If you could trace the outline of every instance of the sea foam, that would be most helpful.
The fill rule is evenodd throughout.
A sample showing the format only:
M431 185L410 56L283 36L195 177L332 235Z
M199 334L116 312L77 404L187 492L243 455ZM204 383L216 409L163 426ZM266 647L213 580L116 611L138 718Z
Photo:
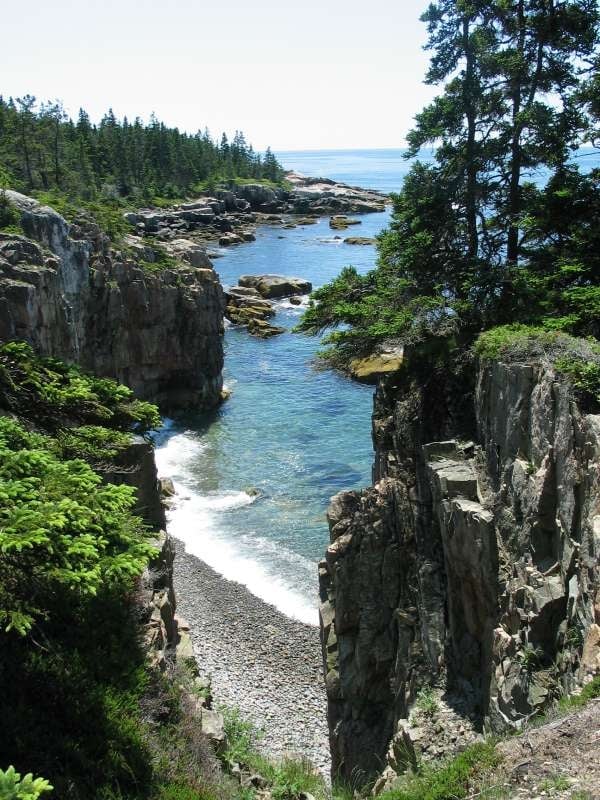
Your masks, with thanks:
M260 561L241 551L238 543L228 539L227 513L254 503L259 498L244 491L234 490L202 493L195 489L191 463L200 457L204 448L203 442L190 433L178 433L168 436L173 424L168 421L156 451L156 458L159 475L173 477L176 495L167 515L169 532L184 543L187 552L199 558L227 580L235 581L245 586L251 593L270 604L289 617L310 625L318 625L317 604L311 604L305 595L295 589L276 573L276 559L273 563L273 571ZM243 537L248 549L254 549L257 554L271 550L272 545L262 537L249 534ZM305 570L316 570L316 566L298 555ZM280 561L293 556L279 550Z

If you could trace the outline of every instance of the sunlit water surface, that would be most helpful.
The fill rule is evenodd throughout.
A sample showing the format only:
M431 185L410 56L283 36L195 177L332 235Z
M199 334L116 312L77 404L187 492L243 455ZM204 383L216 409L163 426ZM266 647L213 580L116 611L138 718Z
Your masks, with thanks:
M159 436L158 462L160 474L174 477L180 497L170 516L170 532L185 542L186 548L229 579L236 580L290 616L316 624L317 564L329 542L325 514L330 497L342 489L360 488L370 483L372 456L370 429L372 390L328 371L316 371L312 365L319 343L316 339L289 332L265 341L249 336L245 331L229 327L226 332L226 383L233 395L216 413L169 422ZM375 248L345 245L323 218L316 225L288 230L265 227L258 230L256 242L228 249L215 263L224 285L234 285L241 274L279 273L307 278L316 288L334 277L348 263L365 272L375 264ZM400 150L285 152L278 155L284 165L308 175L330 177L353 184L388 192L398 190L409 167ZM375 236L388 223L389 213L363 215L361 225L350 229L348 235ZM292 330L302 310L282 300L273 323ZM593 159L586 158L581 165L589 168Z

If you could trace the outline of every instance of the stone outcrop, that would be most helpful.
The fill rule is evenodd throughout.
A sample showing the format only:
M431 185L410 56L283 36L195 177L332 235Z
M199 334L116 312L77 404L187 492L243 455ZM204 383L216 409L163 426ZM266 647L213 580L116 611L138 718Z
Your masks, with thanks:
M373 422L375 449L374 486L362 492L346 492L334 497L329 512L331 544L320 567L322 644L326 676L333 772L349 779L381 772L388 756L387 774L400 769L397 754L406 751L414 709L423 688L432 685L465 723L465 741L485 728L495 730L516 729L565 690L571 690L598 670L600 651L600 603L598 557L600 529L600 417L585 412L574 400L571 388L548 367L532 363L486 363L479 366L474 397L465 393L474 380L457 369L434 370L411 359L396 373L378 383Z
M241 287L256 289L261 297L269 299L289 297L295 295L309 294L312 290L312 285L309 281L295 277L291 277L273 274L265 274L263 275L246 275L240 276L238 282Z
M124 215L137 236L156 238L164 242L191 237L202 242L217 242L224 247L254 240L253 228L258 224L276 224L291 227L313 224L322 216L333 216L333 227L345 228L361 221L348 218L347 213L384 212L388 197L376 191L363 189L327 179L313 179L291 172L286 175L288 188L267 186L263 184L232 184L227 188L216 189L209 194L166 208L144 208Z
M352 359L349 365L349 373L352 378L361 383L374 384L383 376L395 373L401 368L403 359L404 350L402 346L397 344L382 345L377 351L367 357Z
M226 300L226 309L225 313L228 320L234 324L245 327L250 334L263 338L268 338L285 332L285 328L269 324L268 319L274 316L276 312L273 304L268 300L263 298L256 289L246 286L235 286L228 289L225 294Z
M361 224L361 220L350 218L344 215L335 215L330 218L329 225L332 229L345 229L348 227L356 225Z
M115 250L95 224L69 225L57 212L17 193L7 192L12 203L21 211L24 237L0 233L0 339L21 339L30 342L40 354L74 362L99 375L113 377L131 387L139 397L158 402L164 409L216 406L222 388L224 296L218 278L205 252L192 242L179 239L170 243L171 255L167 265L156 263L139 249L153 250L142 242Z

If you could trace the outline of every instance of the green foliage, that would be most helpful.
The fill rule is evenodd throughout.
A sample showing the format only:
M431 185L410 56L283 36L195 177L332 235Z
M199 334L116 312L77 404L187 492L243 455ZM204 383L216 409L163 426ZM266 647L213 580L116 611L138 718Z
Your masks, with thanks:
M57 432L55 439L61 456L66 459L82 459L92 464L97 468L101 465L114 460L116 456L131 444L132 438L130 434L100 426L91 425L63 429Z
M252 724L242 718L237 709L222 707L221 712L224 718L224 725L227 738L227 748L222 758L224 763L230 768L236 763L256 771L268 781L271 794L275 800L299 800L301 793L309 793L320 800L324 800L327 795L323 779L306 759L285 758L278 762L270 761L257 751L257 745L261 735Z
M424 715L428 717L433 717L439 709L439 704L434 692L430 687L424 687L417 695L415 705L418 710Z
M590 682L585 685L579 694L568 695L560 699L558 705L558 709L561 714L568 712L577 710L584 707L589 701L600 697L600 676L596 676Z
M557 360L555 365L558 372L566 376L572 384L576 391L585 397L592 400L595 404L600 405L600 356L594 362L571 356L563 356Z
M0 188L0 231L8 233L14 233L12 232L22 233L22 230L20 226L20 215L9 201L5 191Z
M241 132L237 132L230 143L225 134L218 145L207 131L190 135L168 127L153 116L146 125L138 117L131 123L126 119L118 120L110 109L97 126L92 124L86 112L80 109L77 121L70 120L59 102L38 104L36 98L28 95L14 100L0 97L0 185L30 192L58 192L63 200L62 213L68 216L72 200L85 201L87 210L114 239L124 230L120 211L124 197L149 205L183 197L197 184L219 177L268 180L280 183L284 171L269 149L262 155L255 153Z
M155 800L213 800L214 796L208 791L199 789L192 787L185 783L171 783L160 788Z
M0 800L37 800L43 794L52 791L53 788L48 781L42 778L33 778L32 773L28 773L23 777L15 771L14 767L10 766L5 772L0 769Z
M384 800L459 800L468 796L470 787L476 779L486 771L500 764L500 757L491 741L470 746L456 757L437 767L425 767L420 774L407 776L400 781L397 787L379 796Z
M146 543L141 523L130 513L134 503L133 489L125 486L103 485L100 478L83 461L62 461L53 454L52 448L44 437L30 435L19 424L7 417L0 417L0 624L6 631L26 635L37 619L45 619L52 615L56 603L93 595L106 586L125 586L142 571L154 549Z
M583 403L593 408L600 406L600 346L595 339L586 340L578 339L556 330L518 324L495 327L480 335L474 345L474 352L482 359L502 359L508 361L545 361L553 366L557 372L568 380Z
M182 263L172 256L169 255L161 246L154 244L153 246L154 260L150 262L151 261L138 260L137 262L146 272L160 272L166 269L178 269Z
M220 708L224 721L224 728L227 739L227 747L222 757L225 764L231 767L236 763L241 764L251 765L257 756L256 748L260 735L257 729L249 722L242 717L238 709L226 707Z
M558 774L546 779L539 784L539 790L543 792L561 792L569 789L571 783L566 776Z
M322 778L308 761L301 759L294 759L286 758L276 766L272 779L271 795L276 800L299 800L300 796L307 793L317 797L324 797L324 786Z
M598 126L597 79L588 85L583 64L596 57L599 40L598 8L587 0L572 0L559 6L527 0L514 4L439 0L429 5L422 18L427 23L431 61L425 82L440 86L440 95L417 116L414 130L408 134L408 156L415 157L423 146L434 145L434 161L414 163L393 203L392 222L378 239L379 260L376 269L362 277L348 267L339 278L318 290L299 327L310 334L335 329L325 340L329 347L323 354L330 365L344 367L352 359L391 341L409 346L442 338L469 345L482 330L510 322L583 336L600 336L600 171L582 175L569 161L572 151ZM541 167L549 177L544 185L533 185L530 175Z
M83 800L90 797L122 798L147 797L152 780L152 762L142 701L148 690L149 681L144 662L145 655L138 642L139 624L131 598L121 588L105 586L94 596L78 597L72 593L66 595L51 615L37 623L33 637L4 636L0 664L0 682L12 690L0 694L0 715L4 723L0 732L0 750L12 763L33 763L54 784L56 796L68 800Z
M122 429L133 428L138 432L143 433L160 425L160 417L155 406L143 401L136 400L130 389L111 380L84 374L78 367L55 360L36 357L30 346L22 342L0 343L0 406L18 415L26 408L28 417L38 424L51 430L59 428L64 420L79 422L86 425L101 425L106 427Z
M544 657L544 653L543 649L534 647L531 645L527 645L519 654L519 659L523 667L528 673L532 673L541 667Z

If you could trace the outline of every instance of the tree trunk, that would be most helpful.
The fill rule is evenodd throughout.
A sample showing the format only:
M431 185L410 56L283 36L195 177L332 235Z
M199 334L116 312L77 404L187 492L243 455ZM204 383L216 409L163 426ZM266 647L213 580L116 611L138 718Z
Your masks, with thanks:
M476 159L476 116L474 98L475 87L474 82L475 56L470 40L470 18L466 15L463 21L463 44L466 57L466 67L464 87L464 104L467 123L466 166L466 210L468 245L468 256L471 261L477 259L479 249L477 219L477 174L478 170Z
M513 77L512 98L512 131L510 151L510 173L508 197L508 218L509 224L507 236L507 264L516 266L518 262L519 236L518 216L520 211L520 182L522 166L522 153L520 140L521 136L522 125L519 121L519 115L521 111L522 93L522 74ZM518 53L522 60L525 56L525 25L524 0L519 0L517 13L518 23Z

